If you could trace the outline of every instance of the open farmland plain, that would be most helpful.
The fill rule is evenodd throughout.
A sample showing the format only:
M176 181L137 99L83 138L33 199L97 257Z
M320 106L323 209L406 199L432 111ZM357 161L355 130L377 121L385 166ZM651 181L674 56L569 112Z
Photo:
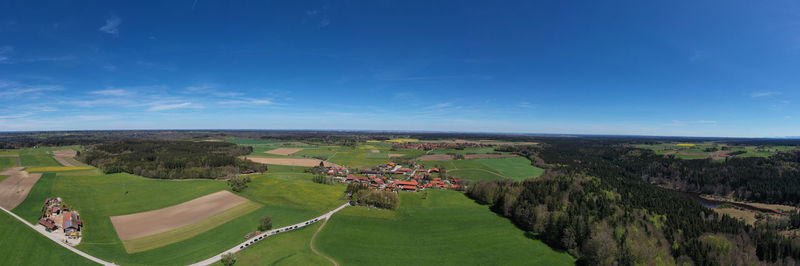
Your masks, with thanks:
M574 263L574 259L566 253L554 251L540 241L532 239L508 220L491 213L486 206L479 205L462 194L454 191L429 191L427 199L422 199L421 193L400 193L401 204L397 211L391 211L359 207L347 208L334 215L316 238L315 247L324 254L333 258L342 265L375 265L379 264L406 265L570 265ZM378 253L363 251L376 249L376 247L388 247L387 251Z
M344 189L341 185L322 185L311 182L311 174L303 173L304 167L282 166L275 166L275 173L252 175L252 186L238 196L248 199L253 204L242 204L204 220L213 222L201 225L201 233L193 232L188 238L180 230L190 227L195 232L195 224L151 236L171 234L179 240L165 245L159 240L152 241L147 237L134 239L134 253L130 254L114 227L110 217L155 210L180 204L228 188L224 181L208 180L158 180L127 174L104 174L96 168L85 170L43 172L43 176L24 201L12 211L31 223L37 222L43 200L50 197L62 197L72 208L81 211L81 219L84 223L83 240L77 248L94 256L120 264L130 265L165 265L187 264L205 259L240 242L245 234L256 229L258 219L266 215L272 216L275 227L288 225L322 214L342 204L340 198ZM7 251L12 249L0 250L0 257L12 256ZM46 153L34 156L45 158L53 155Z

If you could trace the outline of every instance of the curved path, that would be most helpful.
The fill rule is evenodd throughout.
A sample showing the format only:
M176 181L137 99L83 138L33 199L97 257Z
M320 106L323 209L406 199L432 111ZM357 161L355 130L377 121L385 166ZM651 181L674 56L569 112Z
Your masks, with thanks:
M314 223L325 218L326 222L333 214L350 205L350 203L345 203L339 207L313 219L307 221L273 230L260 234L241 243L208 259L192 264L190 266L203 266L212 264L220 260L223 254L230 253L235 253L240 251L247 247L256 243L270 236L300 228Z
M332 262L335 266L339 266L339 264L333 259L317 251L314 247L313 243L317 235L322 229L326 224L329 219L325 219L323 223L314 234L311 239L309 244L312 251L316 254Z
M4 208L0 207L4 211L20 221L29 227L43 235L49 239L64 247L73 252L90 260L103 265L117 265L110 262L105 261L90 255L81 251L58 240L56 236L46 232L43 228L39 228L29 223L20 217L15 214Z

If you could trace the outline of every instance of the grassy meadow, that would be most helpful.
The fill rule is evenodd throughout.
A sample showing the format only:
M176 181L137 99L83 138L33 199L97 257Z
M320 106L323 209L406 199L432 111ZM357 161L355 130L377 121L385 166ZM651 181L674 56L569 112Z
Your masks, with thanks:
M334 215L316 238L315 247L321 252L333 258L343 265L545 265L570 265L574 263L574 259L566 253L553 250L540 241L529 238L524 231L520 230L507 219L492 213L487 206L479 205L461 193L452 191L429 191L427 199L422 199L422 193L400 193L401 204L397 211L380 210L361 207L349 207Z
M659 144L644 144L634 145L638 148L653 150L657 154L663 154L661 155L671 154L678 158L687 159L704 159L713 157L714 152L706 152L705 149L715 147L720 151L724 146L727 151L734 152L743 152L732 157L768 157L779 152L785 151L800 150L800 147L792 146L735 146L718 143L701 143L693 145L687 145L684 143L661 143Z
M14 167L16 164L17 157L0 157L0 171L4 170L8 168Z
M0 234L4 239L0 244L0 265L98 265L93 262L82 257L66 249L46 238L5 212L0 210Z
M450 160L451 161L425 161L425 167L443 167L448 170L446 174L474 181L479 180L492 180L509 178L515 180L523 180L528 178L540 176L544 171L543 169L533 166L528 159L520 157L511 157L507 158L485 159Z

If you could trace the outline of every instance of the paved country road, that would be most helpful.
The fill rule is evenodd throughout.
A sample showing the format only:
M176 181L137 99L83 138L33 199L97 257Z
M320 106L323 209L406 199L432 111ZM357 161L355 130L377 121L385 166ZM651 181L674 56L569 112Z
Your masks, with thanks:
M90 260L100 264L107 265L116 265L116 264L99 259L81 251L58 240L58 238L52 234L45 231L43 227L37 227L29 223L20 217L15 214L4 208L0 207L4 211L20 221L29 227L43 235L49 239L55 242L73 252Z
M235 253L240 251L247 247L267 238L269 236L284 232L291 231L320 221L324 219L327 221L333 214L350 205L350 203L346 203L327 213L312 219L296 224L269 231L258 235L247 240L232 248L207 259L190 265L193 266L203 266L212 264L220 260L223 254L230 253Z

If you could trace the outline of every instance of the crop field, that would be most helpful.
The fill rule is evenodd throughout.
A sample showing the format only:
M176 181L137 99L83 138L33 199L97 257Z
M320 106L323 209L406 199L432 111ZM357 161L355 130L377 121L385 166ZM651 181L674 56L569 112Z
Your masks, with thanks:
M122 242L118 237L109 217L158 209L178 204L214 192L228 189L224 181L206 180L188 180L176 181L149 179L128 174L102 174L96 169L79 171L44 173L44 179L32 188L31 196L13 211L28 221L36 222L45 197L61 196L70 207L80 211L84 224L83 241L77 248L100 258L123 264L188 264L207 258L240 242L245 234L256 229L258 219L266 215L271 216L276 227L288 225L320 215L341 204L340 198L344 190L343 185L322 185L311 182L311 174L303 173L301 168L270 166L270 172L284 171L252 176L253 183L240 195L264 206L184 241L128 255ZM4 250L0 250L0 258L7 254Z
M458 177L474 181L477 180L490 180L510 178L516 180L523 180L532 177L539 177L545 170L534 166L533 167L528 159L521 157L511 157L509 158L485 159L451 160L449 161L428 161L424 162L425 166L429 168L434 167L444 167L447 171L448 175L452 175Z
M93 265L94 263L66 249L46 238L5 212L0 210L0 234L4 239L0 244L0 265Z
M450 148L437 149L430 152L430 154L464 154L462 155L471 154L484 154L493 153L510 154L505 152L496 152L494 147L481 147L479 148L452 149Z
M157 248L185 240L224 224L236 218L252 212L262 207L260 204L249 202L244 203L194 223L165 232L134 239L122 241L128 253L135 253Z
M145 237L164 239L169 239L164 237L150 237L158 234L170 231L176 231L185 232L179 229L192 225L196 230L204 227L193 226L212 216L222 213L237 206L248 202L249 201L228 191L223 190L175 205L160 209L143 212L111 217L112 222L118 235L121 240L125 241L126 247L128 240L133 240ZM147 243L152 241L140 241L137 243Z
M236 253L237 259L237 265L331 265L329 261L320 256L315 254L310 248L309 244L313 235L323 223L316 223L309 226L294 230L290 233L279 234L274 236L269 237L261 243L250 247L240 252ZM218 262L213 266L222 266L222 263Z
M555 251L540 241L532 239L506 219L491 212L487 206L479 205L461 193L450 191L428 191L428 199L421 199L421 193L400 193L401 202L398 211L392 211L354 207L347 208L334 215L316 238L315 247L324 254L333 258L342 265L368 265L387 264L410 265L573 265L575 260L567 253Z

